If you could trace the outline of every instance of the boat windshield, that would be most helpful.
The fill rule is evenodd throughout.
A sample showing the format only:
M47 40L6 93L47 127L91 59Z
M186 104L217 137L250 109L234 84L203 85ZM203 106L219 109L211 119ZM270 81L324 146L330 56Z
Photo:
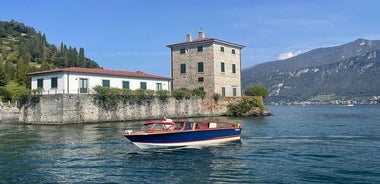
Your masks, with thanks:
M143 127L141 129L142 131L155 130L169 130L176 124L173 122L147 122L149 123L145 123Z
M142 131L146 131L152 129L152 126L153 128L154 124L145 124L141 129Z

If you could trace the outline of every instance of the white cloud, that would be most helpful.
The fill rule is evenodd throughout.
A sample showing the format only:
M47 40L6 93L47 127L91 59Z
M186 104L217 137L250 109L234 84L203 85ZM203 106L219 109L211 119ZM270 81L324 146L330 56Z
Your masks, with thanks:
M276 59L282 60L287 59L293 57L302 53L301 51L297 51L295 52L291 52L283 53L279 54L278 58Z

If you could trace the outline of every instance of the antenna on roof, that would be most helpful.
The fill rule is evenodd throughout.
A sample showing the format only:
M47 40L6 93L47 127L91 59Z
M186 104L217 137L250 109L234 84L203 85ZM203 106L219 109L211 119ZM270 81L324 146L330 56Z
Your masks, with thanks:
M204 31L202 27L200 27L200 31L204 32L202 31Z

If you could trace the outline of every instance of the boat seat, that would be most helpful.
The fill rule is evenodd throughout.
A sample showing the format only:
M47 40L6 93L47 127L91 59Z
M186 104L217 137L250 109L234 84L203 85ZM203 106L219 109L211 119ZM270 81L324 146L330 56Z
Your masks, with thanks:
M208 129L208 126L207 125L203 125L198 128L200 129Z

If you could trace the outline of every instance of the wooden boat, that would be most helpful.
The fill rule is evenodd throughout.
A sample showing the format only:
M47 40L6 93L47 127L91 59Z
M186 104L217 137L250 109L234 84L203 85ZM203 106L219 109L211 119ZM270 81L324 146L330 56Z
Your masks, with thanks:
M175 122L164 122L156 121L154 122L146 122L140 131L125 130L124 136L129 139L132 143L141 148L152 148L171 147L175 147L196 146L207 145L240 140L240 137L242 128L239 123L219 122L210 121L192 122L183 121Z

